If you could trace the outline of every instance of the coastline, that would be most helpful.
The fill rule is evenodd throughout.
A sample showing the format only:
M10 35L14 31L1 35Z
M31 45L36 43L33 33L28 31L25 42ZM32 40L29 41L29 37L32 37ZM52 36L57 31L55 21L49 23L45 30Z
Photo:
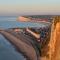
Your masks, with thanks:
M27 59L28 60L35 60L39 59L40 60L40 56L38 59L37 54L34 48L29 41L25 40L25 41L20 39L15 36L13 36L15 35L8 32L9 31L1 30L0 33L10 42L16 47L19 52L23 53L23 54ZM13 32L13 31L12 30L12 32ZM21 35L20 34L20 36L21 36Z

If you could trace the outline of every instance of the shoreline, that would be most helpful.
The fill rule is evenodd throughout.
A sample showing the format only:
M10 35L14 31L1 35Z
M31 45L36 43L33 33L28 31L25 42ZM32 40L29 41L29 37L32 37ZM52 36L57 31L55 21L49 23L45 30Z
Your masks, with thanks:
M27 42L27 39L25 43L24 41L21 40L14 36L13 34L10 33L3 30L2 30L0 32L10 42L18 49L19 52L23 53L24 56L27 57L27 60L37 60L38 58L35 50L34 47L33 48L31 44L29 44L30 42L29 41ZM40 57L39 57L39 60L40 60ZM26 42L27 42L27 43ZM28 43L28 44L27 44Z

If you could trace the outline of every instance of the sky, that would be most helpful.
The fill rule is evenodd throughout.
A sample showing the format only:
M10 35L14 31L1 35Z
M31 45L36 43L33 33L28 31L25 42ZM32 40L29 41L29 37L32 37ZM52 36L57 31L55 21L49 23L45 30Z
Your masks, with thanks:
M39 15L37 14L41 15L45 15L45 14L49 15L54 14L52 15L57 14L57 15L60 14L60 0L0 0L0 16L3 15L30 15L28 14L32 15L36 14Z

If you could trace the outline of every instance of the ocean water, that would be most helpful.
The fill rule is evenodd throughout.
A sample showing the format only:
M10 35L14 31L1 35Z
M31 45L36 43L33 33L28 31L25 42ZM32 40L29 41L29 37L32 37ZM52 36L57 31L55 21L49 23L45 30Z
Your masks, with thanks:
M49 25L49 23L39 23L35 22L37 23L29 22L19 22L17 21L17 17L0 17L0 28L5 28L3 29L10 28L21 27L25 28L23 27L44 27Z
M25 56L22 56L22 54L16 51L15 47L10 43L9 44L9 40L8 42L0 33L0 60L27 60L23 57Z
M24 58L24 56L20 53L17 51L16 50L14 46L8 41L0 34L0 60L26 60L26 58ZM15 23L12 23L12 21L16 21L16 17L0 17L0 29L3 28L4 29L8 28L12 28L12 25L14 28Z
M26 60L22 55L22 54L16 51L14 46L1 35L0 36L0 60ZM50 25L47 23L39 23L25 22L20 22L16 21L17 17L13 17L3 16L1 17L0 18L0 29L5 29L19 27L24 27L22 28L27 27L44 27Z

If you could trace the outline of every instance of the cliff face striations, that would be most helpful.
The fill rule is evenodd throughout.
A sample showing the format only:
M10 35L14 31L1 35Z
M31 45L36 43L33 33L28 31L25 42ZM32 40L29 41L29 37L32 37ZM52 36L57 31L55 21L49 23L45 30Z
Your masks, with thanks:
M50 49L49 50L49 54L50 60L60 60L59 55L60 57L60 36L59 38L60 34L60 16L56 16L55 18L54 16L53 23L51 29L51 36L49 45Z

